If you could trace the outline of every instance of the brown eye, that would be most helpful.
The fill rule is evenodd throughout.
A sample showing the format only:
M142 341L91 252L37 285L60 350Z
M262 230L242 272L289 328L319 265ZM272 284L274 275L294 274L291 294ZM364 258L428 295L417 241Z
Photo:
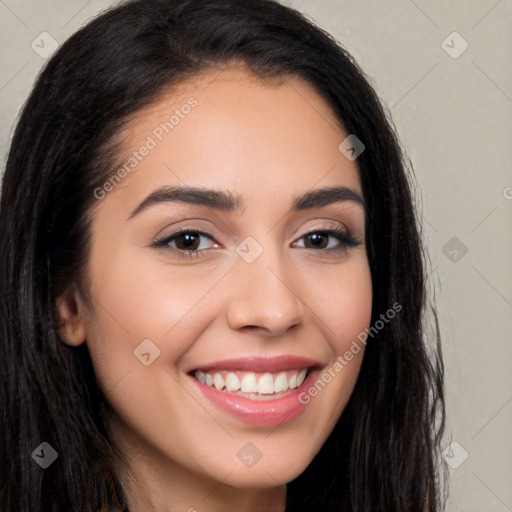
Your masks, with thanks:
M328 244L329 238L329 234L325 232L316 232L305 236L304 239L312 242L310 247L306 242L305 245L308 248L316 248L325 249Z
M355 247L361 244L360 242L354 238L345 230L336 228L337 229L321 230L314 231L302 236L299 240L305 240L304 245L300 245L299 247L310 249L317 249L329 252L334 251L344 250L350 247ZM335 240L334 245L330 240Z
M214 239L212 235L200 231L190 230L182 230L167 236L163 237L153 242L152 246L171 250L172 251L179 256L188 257L192 257L201 256L204 251L209 248L210 244L202 242L203 238L214 242ZM213 245L218 245L214 243Z
M200 240L200 236L195 233L191 232L185 232L173 238L176 240L176 248L180 250L194 250L198 248Z

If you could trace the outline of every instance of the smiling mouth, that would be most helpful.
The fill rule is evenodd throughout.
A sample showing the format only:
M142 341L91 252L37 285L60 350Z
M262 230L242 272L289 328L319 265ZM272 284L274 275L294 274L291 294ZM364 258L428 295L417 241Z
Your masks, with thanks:
M274 400L280 398L302 386L305 381L313 369L309 367L276 372L226 371L228 370L205 371L197 370L190 372L190 375L203 384L207 386L226 393L243 397L251 400L262 401Z

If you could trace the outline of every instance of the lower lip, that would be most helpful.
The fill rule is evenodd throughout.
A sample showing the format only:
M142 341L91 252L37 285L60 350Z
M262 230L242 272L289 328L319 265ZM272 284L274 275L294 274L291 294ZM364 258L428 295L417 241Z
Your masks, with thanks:
M191 375L190 377L198 387L201 393L210 400L218 407L230 413L246 423L258 426L271 426L291 421L302 413L308 404L304 404L299 401L299 396L316 377L319 371L312 371L302 385L292 391L288 391L285 395L279 398L262 401L251 400L229 392L220 391L215 388L202 383Z

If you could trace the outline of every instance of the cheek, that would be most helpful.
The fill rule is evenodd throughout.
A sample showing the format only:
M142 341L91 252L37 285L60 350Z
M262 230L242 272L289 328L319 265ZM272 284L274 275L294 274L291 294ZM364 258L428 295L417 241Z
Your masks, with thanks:
M183 268L171 269L160 262L125 258L118 258L115 265L98 269L93 293L97 298L96 311L104 328L117 330L123 337L130 336L134 341L138 338L153 337L160 339L166 336L180 320L186 316L208 291L214 281L207 273Z
M370 326L372 309L372 286L370 270L365 255L358 253L355 257L334 266L328 271L318 272L308 277L307 295L303 295L304 301L313 313L314 322L323 333L328 345L330 363L300 395L299 400L303 403L308 403L315 420L307 425L307 439L311 439L310 450L310 458L315 455L335 426L351 396L358 377L366 346L357 337Z
M367 265L361 265L355 269L348 275L344 276L338 296L338 301L334 299L329 311L332 317L333 331L339 334L336 344L336 352L338 353L346 350L353 340L370 325L372 309L372 286L370 272Z
M369 326L371 320L372 306L372 285L370 271L366 257L359 253L357 256L333 268L320 270L317 274L310 276L304 286L304 301L318 317L318 322L336 355L344 352L363 330Z
M116 264L91 266L93 279L92 293L95 316L89 320L87 327L87 343L98 382L107 399L123 422L133 427L147 439L153 438L155 424L172 425L175 431L180 423L178 419L169 420L168 410L176 411L188 418L199 414L195 403L182 403L177 399L181 385L176 373L176 365L182 356L194 343L208 324L208 300L202 300L218 279L214 273L197 270L200 266L172 269L161 262L118 256L110 258Z
M111 254L109 261L93 260L91 267L92 281L91 294L93 298L94 314L87 327L87 343L98 378L105 389L111 388L128 372L145 368L137 357L150 352L151 368L162 371L172 367L190 347L208 324L214 308L206 297L219 279L217 273L199 265L172 267L156 260L137 258L137 253L128 251L123 254Z
M333 362L329 375L325 375L325 379L332 378L333 388L338 390L337 394L333 394L333 403L334 417L338 417L344 408L354 388L361 367L366 345L361 340L361 334L370 326L372 310L372 285L369 267L366 259L348 271L342 280L338 295L339 299L337 305L335 298L329 312L331 316L332 330L336 335L331 332L330 340L334 353ZM343 397L341 401L338 402L338 397Z
M350 397L358 376L365 350L365 343L360 340L370 326L372 311L372 285L370 269L365 254L357 253L354 257L330 268L309 273L307 280L303 281L301 298L311 312L313 320L327 342L330 364L318 377L319 383L308 391L305 400L321 395L320 401L325 405L324 411L327 416L321 429L332 427Z

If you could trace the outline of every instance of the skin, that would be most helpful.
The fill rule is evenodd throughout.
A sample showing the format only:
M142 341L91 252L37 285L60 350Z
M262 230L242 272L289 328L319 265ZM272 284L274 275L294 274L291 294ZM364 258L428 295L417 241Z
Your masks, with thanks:
M73 291L56 301L64 324L58 334L69 345L87 344L99 384L114 412L109 419L111 432L127 457L136 479L135 483L122 471L132 511L178 511L285 510L286 484L303 472L326 440L347 403L359 373L364 347L310 403L299 417L278 426L264 427L247 424L217 407L199 393L187 371L202 364L234 357L295 355L313 358L328 368L370 323L372 296L371 278L364 242L365 213L362 206L350 200L304 211L289 212L293 197L317 188L344 185L362 194L356 162L349 161L337 148L348 134L339 126L325 101L303 81L289 77L279 82L260 81L241 64L206 72L168 92L136 115L121 135L121 161L125 161L170 114L193 96L199 104L97 205L94 212L87 284L93 307L87 307L79 292ZM236 214L178 202L158 204L127 220L131 213L146 196L162 185L205 186L243 195L244 207ZM214 240L200 238L203 255L194 259L179 258L171 248L150 247L153 240L185 227L210 233ZM307 234L331 227L332 223L361 240L359 246L335 252L308 245ZM135 348L147 337L160 349L160 356L147 367L134 356ZM236 247L250 235L264 250L254 262L248 263L236 253ZM250 468L241 463L236 454L249 441L262 453L261 459ZM329 248L341 244L337 238L329 237ZM184 247L179 238L172 243L173 249Z

